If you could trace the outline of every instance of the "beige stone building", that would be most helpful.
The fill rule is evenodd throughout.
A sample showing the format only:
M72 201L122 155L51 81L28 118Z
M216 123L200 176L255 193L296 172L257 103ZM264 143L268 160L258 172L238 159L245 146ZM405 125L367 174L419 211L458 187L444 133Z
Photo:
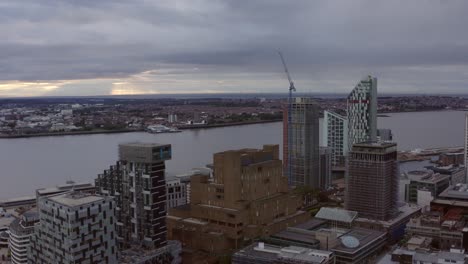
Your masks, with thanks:
M275 233L289 226L296 225L309 219L309 214L301 210L302 201L300 197L289 192L287 178L282 176L282 163L279 159L279 145L266 145L261 149L244 149L232 151L227 151L214 154L214 164L213 179L206 175L194 175L191 179L191 204L170 209L167 219L168 238L181 241L185 252L203 253L216 259L221 256L227 256L250 240ZM184 263L189 263L189 259L184 259Z

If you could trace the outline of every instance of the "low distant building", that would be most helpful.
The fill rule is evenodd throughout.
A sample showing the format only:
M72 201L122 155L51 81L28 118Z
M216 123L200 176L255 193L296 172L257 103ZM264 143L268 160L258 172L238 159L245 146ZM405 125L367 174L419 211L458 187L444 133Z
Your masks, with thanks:
M9 246L11 254L11 260L13 264L24 264L28 263L28 252L30 249L30 239L34 232L34 227L39 221L39 216L37 210L32 210L26 212L19 218L14 221L10 226L9 242Z
M385 221L372 219L367 218L358 216L353 223L354 226L364 228L381 231L387 233L387 243L391 244L395 243L403 238L405 234L405 230L409 221L413 218L419 216L421 213L421 207L416 205L401 204L397 208L398 210L396 215L392 218Z
M119 257L119 264L147 264L151 263L164 264L176 264L181 263L181 257L182 247L180 242L173 240L169 240L165 246L156 249L150 250L146 249L142 247L132 247L120 252Z
M285 246L294 246L305 247L315 249L315 247L310 247L312 241L314 246L317 240L320 250L332 252L335 253L336 263L348 264L367 263L375 263L376 258L379 254L386 244L387 237L385 232L381 231L355 227L348 228L337 225L337 221L331 220L323 220L315 218L301 224L289 227L285 230L272 235L265 240L269 243ZM354 213L347 215L347 210L329 210L323 211L327 219L338 219L338 222L347 223L355 217Z
M468 245L466 241L468 240L468 230L465 229L466 222L463 216L463 210L457 209L451 209L445 213L440 211L434 211L426 212L418 217L413 218L407 223L406 233L411 236L418 236L431 238L440 250L448 250L454 247L467 249Z
M183 181L179 178L175 177L171 177L166 179L166 189L167 201L166 199L167 208L171 208L187 204L188 202L187 194L188 194L187 190L188 186L187 187L187 182Z
M459 183L466 183L465 176L465 170L464 166L450 165L446 165L448 166L431 166L425 167L428 169L440 174L450 176L450 181L452 185L455 185Z
M232 260L232 264L247 264L251 263L266 264L276 263L289 264L328 264L335 263L335 257L333 252L294 246L289 246L283 247L275 245L267 244L263 242L255 242L240 250L233 255Z
M464 264L468 262L468 259L464 253L464 251L450 250L452 251L429 252L419 251L415 251L407 249L397 248L392 253L387 255L381 260L376 264L410 264L414 263L419 264Z
M450 176L436 173L430 170L419 170L417 171L410 171L405 173L405 176L409 179L408 192L408 202L413 203L419 204L418 197L418 190L423 190L431 192L432 196L436 197L450 185Z
M439 155L439 159L438 162L441 166L457 165L464 165L464 153L462 152L458 152L460 153L443 153Z
M36 196L37 198L45 196L58 194L66 192L73 190L75 191L86 192L93 194L95 193L96 189L93 183L76 183L73 181L67 181L66 184L60 185L53 187L37 189L36 192Z
M391 141L393 140L393 136L392 131L391 129L377 129L377 140L380 141Z

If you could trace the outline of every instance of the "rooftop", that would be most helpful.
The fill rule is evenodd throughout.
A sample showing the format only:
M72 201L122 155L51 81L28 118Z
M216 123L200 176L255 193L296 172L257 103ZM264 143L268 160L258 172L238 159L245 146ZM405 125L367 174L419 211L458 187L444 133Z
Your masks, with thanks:
M459 183L459 184L449 186L448 188L441 193L440 192L439 198L453 199L457 199L468 200L468 185Z
M237 255L237 257L248 257L256 259L268 260L275 261L286 260L307 261L307 263L322 263L327 260L333 257L333 253L329 251L318 250L301 247L293 246L283 247L262 243L264 242L256 242L240 250L234 254L234 259Z
M48 197L50 200L55 202L66 206L73 207L84 205L103 200L104 198L100 196L88 194L89 193L75 192L69 192L67 193L61 194L53 196Z
M355 211L351 211L339 208L322 207L319 211L315 216L317 218L326 220L331 221L335 221L348 223L352 223L352 221L357 217L358 213Z
M155 143L137 142L130 142L126 143L122 143L118 145L120 146L137 147L149 148L165 146L170 146L170 144L163 144Z
M341 243L334 247L333 250L336 251L348 253L354 253L382 238L386 236L385 232L375 230L358 228L355 228L350 231L341 237Z
M37 189L36 192L39 195L44 195L51 194L59 192L71 190L72 188L76 190L82 189L93 188L95 186L91 183L83 183L67 182L66 184L58 185L55 187Z

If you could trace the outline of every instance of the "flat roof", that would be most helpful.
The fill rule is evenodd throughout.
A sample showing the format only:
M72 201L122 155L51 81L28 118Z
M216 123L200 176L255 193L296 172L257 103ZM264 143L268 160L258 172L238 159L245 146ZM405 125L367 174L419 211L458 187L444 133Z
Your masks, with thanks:
M440 198L459 199L468 200L468 185L466 184L455 184L457 185L452 185L450 186L441 193L439 195Z
M355 218L357 217L358 213L359 212L347 210L339 208L324 207L323 206L315 216L317 218L326 220L331 221L336 221L348 223L352 223Z
M377 240L382 238L386 236L385 232L375 230L359 228L354 228L347 233L343 235L340 239L342 242L333 248L334 251L337 251L354 254L356 252L364 248L373 243ZM343 240L341 240L346 238L346 237L350 238L354 238L358 243L358 247L349 247L344 245Z
M104 199L104 197L95 195L87 194L89 193L73 192L67 192L69 193L65 193L53 196L48 197L51 201L67 206L72 207L79 206L96 202L100 201Z
M170 146L170 144L164 144L148 142L143 142L135 141L137 142L132 142L122 143L118 145L121 146L138 147L157 147L166 146Z

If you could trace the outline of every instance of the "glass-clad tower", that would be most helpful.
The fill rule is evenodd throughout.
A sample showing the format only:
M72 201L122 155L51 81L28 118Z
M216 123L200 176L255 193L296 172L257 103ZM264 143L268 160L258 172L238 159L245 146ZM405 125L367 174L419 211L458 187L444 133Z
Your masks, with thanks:
M348 150L350 150L354 144L369 141L377 141L377 79L369 76L365 79L361 80L347 97L348 127Z
M319 112L317 104L310 98L295 98L290 106L291 112L291 123L288 125L287 114L288 109L284 110L285 119L284 117L283 132L283 150L284 174L288 176L289 185L294 186L308 186L314 188L325 188L325 183L320 182L319 171ZM289 145L289 136L291 140ZM287 165L291 166L290 170Z
M324 111L324 115L322 131L322 146L330 147L331 151L331 160L332 166L345 166L345 157L348 151L348 121L346 117L334 112L328 111Z

